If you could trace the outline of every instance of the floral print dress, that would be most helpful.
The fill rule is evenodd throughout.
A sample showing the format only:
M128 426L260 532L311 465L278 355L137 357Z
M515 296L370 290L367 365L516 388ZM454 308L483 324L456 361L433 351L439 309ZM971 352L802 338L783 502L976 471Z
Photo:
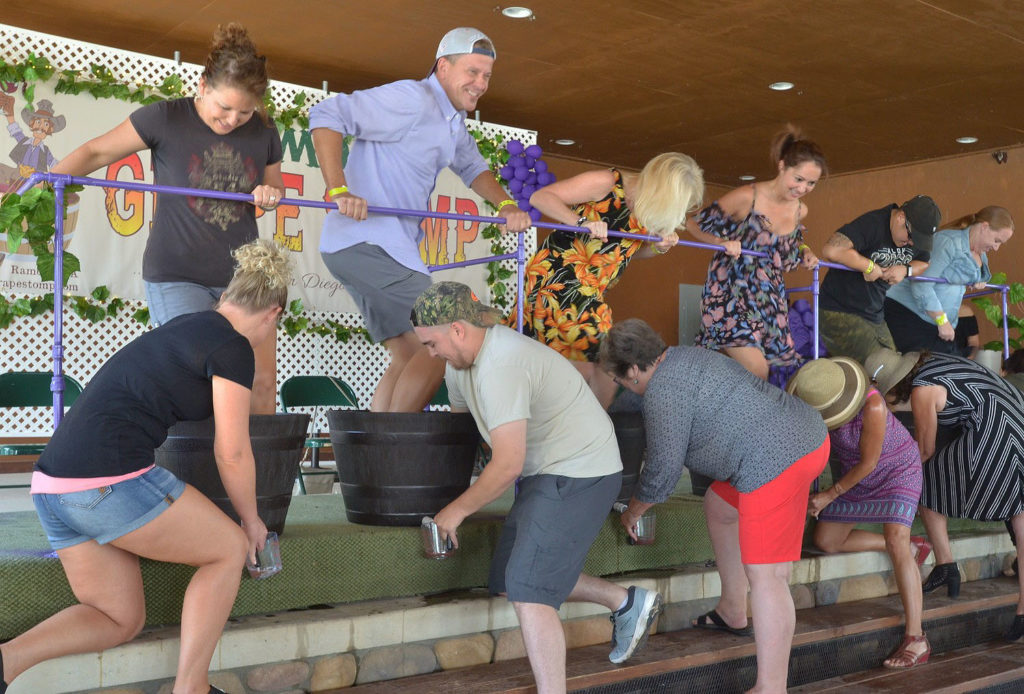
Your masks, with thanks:
M570 360L596 362L599 342L612 326L611 308L604 302L604 292L617 281L618 277L644 242L639 240L610 237L604 242L587 234L554 231L546 238L525 268L524 334L533 337L555 349ZM648 233L638 223L627 206L620 172L612 168L614 184L610 193L599 201L586 202L576 207L576 213L589 219L606 221L609 230L641 234ZM514 306L506 323L515 328L517 310Z
M776 236L767 227L767 219L756 211L756 188L754 202L745 219L737 221L728 216L716 202L701 211L697 221L700 229L723 239L740 241L743 249L766 253L768 258L744 254L735 259L720 251L715 253L710 264L701 302L702 322L694 344L714 350L730 347L758 347L771 365L793 365L803 360L795 350L788 323L788 307L783 273L800 266L804 227L800 223L790 235Z

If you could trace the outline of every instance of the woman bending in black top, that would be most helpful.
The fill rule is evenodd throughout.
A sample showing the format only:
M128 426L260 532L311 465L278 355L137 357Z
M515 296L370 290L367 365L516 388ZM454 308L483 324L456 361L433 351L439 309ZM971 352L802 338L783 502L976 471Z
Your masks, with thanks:
M255 241L235 251L238 268L214 310L180 316L132 341L114 355L97 373L61 423L37 463L32 480L32 497L51 546L55 549L79 604L67 608L0 647L1 693L21 673L39 662L69 654L101 651L135 638L145 623L145 605L139 557L197 567L186 592L182 611L180 652L174 694L217 692L208 682L208 666L236 596L243 566L264 545L267 529L257 514L254 461L248 430L255 347L276 336L276 322L286 304L290 273L285 252L267 241ZM215 423L214 454L223 485L242 522L241 528L197 490L153 463L154 452L175 422L205 420L213 415Z

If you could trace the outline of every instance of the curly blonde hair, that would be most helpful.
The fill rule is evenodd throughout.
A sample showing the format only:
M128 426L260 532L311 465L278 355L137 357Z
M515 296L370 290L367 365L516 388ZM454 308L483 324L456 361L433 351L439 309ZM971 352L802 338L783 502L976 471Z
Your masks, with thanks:
M291 262L285 249L267 240L259 239L237 248L232 254L236 262L236 268L232 279L222 295L220 301L233 303L251 312L257 312L275 306L285 309L288 299L288 287L292 281Z

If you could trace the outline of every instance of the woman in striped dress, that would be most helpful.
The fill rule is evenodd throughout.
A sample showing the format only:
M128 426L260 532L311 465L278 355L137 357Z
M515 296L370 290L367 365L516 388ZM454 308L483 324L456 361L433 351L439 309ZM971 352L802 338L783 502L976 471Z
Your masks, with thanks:
M926 593L946 585L951 598L959 594L960 574L950 549L946 519L952 517L986 521L1010 521L1018 536L1024 536L1024 395L1005 380L972 361L956 356L919 352L899 353L883 349L871 354L865 365L893 406L909 403L914 418L915 434L924 462L924 486L919 510L936 553L936 565L922 588ZM1007 636L1013 641L1024 635L1024 577L1018 576L1022 587L1013 625ZM938 425L960 427L960 434L937 449L935 441Z

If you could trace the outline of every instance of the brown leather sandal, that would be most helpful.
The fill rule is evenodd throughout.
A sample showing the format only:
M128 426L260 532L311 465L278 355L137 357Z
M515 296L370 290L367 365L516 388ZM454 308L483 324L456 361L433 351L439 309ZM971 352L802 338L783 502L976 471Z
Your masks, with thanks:
M884 667L890 669L908 669L917 665L927 663L931 650L930 644L924 633L918 636L905 635L903 642L890 655L883 663ZM925 650L920 653L910 650L910 646L922 643L925 645Z

